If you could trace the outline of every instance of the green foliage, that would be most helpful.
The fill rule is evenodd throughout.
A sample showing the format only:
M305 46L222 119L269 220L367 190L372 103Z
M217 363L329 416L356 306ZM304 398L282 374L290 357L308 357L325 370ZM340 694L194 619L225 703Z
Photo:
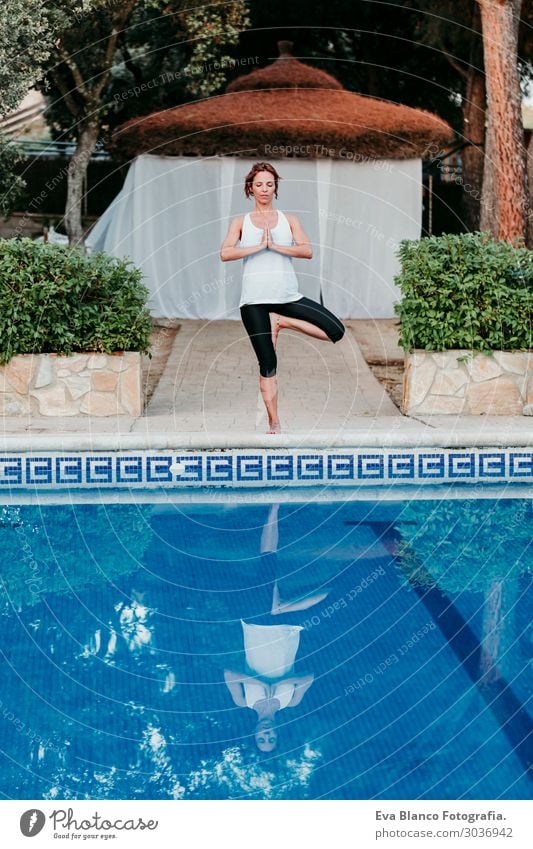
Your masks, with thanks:
M44 71L56 49L57 40L64 28L71 27L92 8L104 5L110 0L57 0L53 3L44 3L40 0L4 0L0 5L0 114L3 115L16 108L27 92Z
M15 144L0 134L0 215L6 218L10 215L14 208L21 205L24 199L25 193L26 181L18 174L16 169L22 158Z
M96 351L108 353L119 350L147 352L151 329L150 315L146 306L148 291L141 281L143 275L130 262L103 254L86 256L70 248L36 242L26 238L19 240L0 239L0 363L6 363L17 354L54 352L65 356L75 352Z
M0 506L0 534L3 556L0 572L2 593L0 597L0 610L4 615L13 607L17 610L40 603L48 596L54 594L71 594L90 586L111 586L122 576L137 571L152 538L150 522L151 505L117 505L85 504L81 506L61 505L36 509L32 506Z
M97 120L101 126L100 143L106 141L115 126L130 118L175 106L199 96L210 96L225 86L230 66L228 49L238 44L240 32L250 25L246 1L242 0L218 0L207 5L201 0L132 0L130 14L123 21L124 4L109 0L94 3L88 13L71 20L71 26L63 28L61 42L63 52L70 60L58 62L55 54L49 62L47 76L38 86L47 99L47 115L54 137L76 139L79 135L81 122ZM115 45L109 54L110 39L114 30L118 31Z
M533 278L533 251L493 239L486 233L467 233L426 238L418 241L403 240L400 244L401 273L394 279L404 296L395 309L401 320L400 343L405 350L418 349L440 351L455 349L489 352L493 350L526 350L532 346Z
M220 70L211 70L210 64L216 62L220 65L230 60L230 56L223 52L224 46L238 44L241 31L251 25L248 15L248 4L242 0L235 0L229 3L225 1L208 5L204 3L196 4L198 8L191 8L192 3L185 3L186 10L181 13L181 19L188 36L194 45L190 63L185 69L185 73L190 79L188 89L195 95L208 98L226 83L225 73ZM193 72L202 64L205 69L200 78Z
M43 3L36 0L5 0L0 6L0 115L4 115L15 108L25 95L35 79L41 72L42 64L47 60L52 47L49 20Z
M501 499L492 501L484 499L458 500L413 501L402 510L401 519L395 524L403 539L397 550L397 564L410 583L426 588L437 586L449 593L465 591L486 592L495 581L508 580L533 571L530 549L533 514L530 501L526 499Z

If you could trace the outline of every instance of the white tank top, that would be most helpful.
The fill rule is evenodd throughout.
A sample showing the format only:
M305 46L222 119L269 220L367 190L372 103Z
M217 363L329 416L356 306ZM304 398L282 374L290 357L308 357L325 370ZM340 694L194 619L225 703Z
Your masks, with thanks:
M274 684L267 684L259 680L253 681L248 680L243 682L246 706L253 709L255 704L264 699L273 698L277 698L280 704L280 709L286 708L292 700L294 693L295 685L286 681L281 681Z
M251 670L266 678L274 679L286 676L292 669L298 649L300 640L300 632L304 626L283 624L268 626L250 624L241 620L246 661Z
M292 258L272 250L266 249L243 259L243 271L241 296L239 307L246 304L265 303L286 303L298 300L304 297L298 290L298 282L292 263ZM290 224L282 210L276 210L278 215L277 225L271 231L274 242L284 246L292 246L293 240ZM240 247L247 247L259 244L263 237L263 229L255 226L251 220L249 212L244 217L240 242Z

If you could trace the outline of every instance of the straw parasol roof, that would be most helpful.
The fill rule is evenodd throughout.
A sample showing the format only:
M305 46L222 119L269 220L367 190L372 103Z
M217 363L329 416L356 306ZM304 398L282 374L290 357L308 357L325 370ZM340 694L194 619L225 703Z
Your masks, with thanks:
M399 159L434 156L437 151L449 144L454 132L447 123L432 113L353 93L347 90L331 75L296 59L290 54L291 42L279 42L280 56L270 65L237 78L228 85L224 94L133 119L118 127L113 135L112 144L118 153L129 156L150 153L158 155L230 155L273 159L289 156L315 159L328 157L342 159L378 158Z

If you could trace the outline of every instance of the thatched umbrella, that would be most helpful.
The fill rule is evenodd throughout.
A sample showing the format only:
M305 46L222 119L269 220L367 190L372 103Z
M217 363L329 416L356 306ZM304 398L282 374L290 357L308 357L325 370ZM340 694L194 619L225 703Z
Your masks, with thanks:
M428 157L449 144L454 133L447 123L432 113L347 91L333 76L294 58L290 52L291 42L279 42L280 56L270 65L237 78L228 85L224 94L133 119L118 127L113 136L113 145L119 153L132 157L141 154L200 156L227 155L274 159L289 155L308 159L333 158L411 159Z

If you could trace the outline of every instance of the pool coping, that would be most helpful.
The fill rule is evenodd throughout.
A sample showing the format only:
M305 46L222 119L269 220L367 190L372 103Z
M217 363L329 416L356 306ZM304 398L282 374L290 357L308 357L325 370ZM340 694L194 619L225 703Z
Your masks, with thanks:
M0 434L0 450L5 453L25 451L150 450L201 450L267 448L277 449L294 448L418 448L423 447L448 448L483 448L490 447L527 448L533 446L533 418L517 417L468 417L465 421L458 417L439 416L419 419L392 417L361 418L349 428L343 427L336 430L297 430L276 435L239 430L188 431L179 429L170 416L151 431L149 418L120 423L114 420L114 430L99 430L94 420L87 422L86 430L58 430L46 433L46 427L27 430ZM45 424L53 428L52 421Z
M252 490L244 488L221 488L208 491L204 488L160 489L121 489L79 488L62 491L58 489L33 491L26 489L0 492L0 507L25 505L46 506L89 504L113 505L118 504L144 504L159 505L158 511L174 512L185 506L212 505L218 513L222 509L233 509L237 506L288 503L324 503L370 502L476 500L531 499L531 484L489 483L481 484L455 483L441 483L421 486L410 485L336 487L332 486L314 487L266 487Z

